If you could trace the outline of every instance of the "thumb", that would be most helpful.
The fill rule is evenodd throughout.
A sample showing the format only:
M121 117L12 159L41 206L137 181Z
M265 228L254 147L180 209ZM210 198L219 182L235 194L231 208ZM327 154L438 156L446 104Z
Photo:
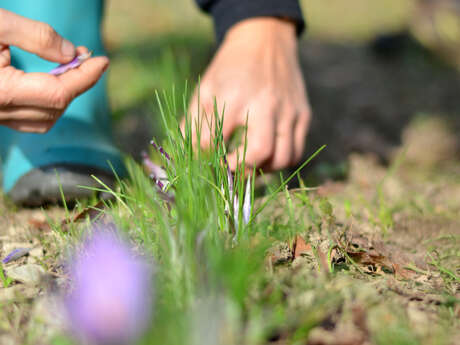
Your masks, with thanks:
M61 37L50 25L23 17L6 10L0 9L0 44L16 46L22 49L35 54L47 60L62 63L68 62L74 58L76 54L76 48L71 42Z
M11 57L9 47L6 45L4 45L0 44L0 68L6 67L6 66L10 65L11 61Z

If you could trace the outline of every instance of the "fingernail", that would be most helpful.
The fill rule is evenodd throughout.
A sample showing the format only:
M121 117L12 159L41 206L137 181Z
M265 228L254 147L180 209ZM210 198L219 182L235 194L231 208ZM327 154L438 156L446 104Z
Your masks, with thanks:
M103 68L103 73L108 69L109 65L109 63L107 63Z
M73 44L69 41L64 39L62 42L61 47L61 52L64 56L69 57L75 57L76 53L76 50Z

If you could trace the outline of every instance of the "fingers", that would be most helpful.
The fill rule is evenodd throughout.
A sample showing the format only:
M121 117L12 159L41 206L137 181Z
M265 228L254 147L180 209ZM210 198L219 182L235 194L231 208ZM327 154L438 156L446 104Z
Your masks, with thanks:
M57 120L62 113L60 110L31 107L8 107L0 109L0 121L26 121L39 122L37 121L46 122L53 122Z
M109 59L106 57L95 57L86 61L79 67L69 71L57 77L73 99L89 89L96 84L108 67L109 65Z
M233 131L237 125L244 125L244 123L237 123L240 116L239 112L234 110L238 108L233 107L227 110L224 106L220 107L216 100L216 98L207 94L199 98L197 92L193 97L189 107L190 122L192 138L192 142L195 146L198 139L200 142L200 146L204 149L208 148L214 137L216 127L215 104L217 103L217 108L218 116L223 116L224 118L222 132L224 142L229 139ZM182 133L185 133L185 119L182 119L181 126ZM199 138L196 136L199 131Z
M280 120L277 125L274 153L272 159L268 162L264 168L271 170L279 170L293 165L299 162L302 157L307 132L310 120L310 111L306 110L296 114L295 110L291 109L288 105L284 113L280 114L279 118Z
M61 63L66 63L73 59L76 54L75 46L69 41L61 37L52 27L47 24L26 18L0 8L0 43L6 45L13 45L37 55L45 59Z
M292 164L294 156L294 130L296 123L296 116L295 112L287 107L285 107L284 112L281 112L277 117L275 145L274 146L273 156L268 163L265 168L271 170L278 170L286 167Z
M108 66L109 62L106 57L97 57L90 59L82 64L79 68L69 71L62 75L56 77L45 73L25 73L10 67L3 68L0 77L0 106L30 106L42 108L61 109L65 109L70 102L76 97L93 86L100 78Z
M0 125L2 125L21 132L43 134L49 131L54 125L55 121L18 121L13 120L9 121L0 121Z
M192 104L190 108L191 120L192 138L192 142L195 146L198 140L200 141L200 145L203 149L209 147L211 138L214 133L215 123L213 102L210 101L209 97L200 98L198 104L198 95L195 100Z
M6 67L6 66L10 65L11 61L11 57L10 52L8 45L6 45L0 44L0 68Z
M295 111L289 105L285 105L283 112L276 112L276 108L265 117L265 121L249 121L247 136L248 139L245 160L246 166L251 168L255 166L270 171L283 169L294 164L298 163L302 156L304 149L305 140L311 117L309 109L301 112L297 115ZM233 171L237 169L237 164L242 162L244 150L244 146L241 146L238 150L230 155L228 159L230 167Z
M297 123L295 127L294 134L294 153L293 164L298 163L302 158L305 148L305 142L311 119L311 112L309 108L301 112L297 119Z
M268 112L258 113L254 113L254 115L258 114L258 116L248 120L247 137L246 153L244 158L247 166L251 168L255 166L259 167L269 160L273 153L275 145L275 137L276 121L273 110ZM228 160L229 165L232 171L236 171L238 164L242 161L244 154L244 143L234 152L229 155Z

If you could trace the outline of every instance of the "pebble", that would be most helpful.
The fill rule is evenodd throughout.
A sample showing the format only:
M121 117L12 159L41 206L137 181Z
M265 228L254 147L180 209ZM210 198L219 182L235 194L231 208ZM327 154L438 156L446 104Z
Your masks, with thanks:
M44 269L40 266L35 264L29 264L21 266L12 267L5 270L6 276L11 278L16 281L29 285L36 285L40 283L41 279L46 273Z
M6 288L0 288L0 303L9 302L13 301L17 299L29 298L33 298L37 296L38 294L38 289L34 287L27 287L23 285L16 285Z

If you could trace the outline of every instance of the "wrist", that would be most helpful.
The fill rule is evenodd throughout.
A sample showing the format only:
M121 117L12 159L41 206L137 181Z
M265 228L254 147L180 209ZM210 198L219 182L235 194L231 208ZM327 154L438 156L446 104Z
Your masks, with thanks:
M273 17L256 17L254 18L246 19L239 22L232 26L227 33L223 41L228 41L241 40L247 42L263 42L275 39L284 43L291 47L295 48L297 47L296 24L288 19Z

